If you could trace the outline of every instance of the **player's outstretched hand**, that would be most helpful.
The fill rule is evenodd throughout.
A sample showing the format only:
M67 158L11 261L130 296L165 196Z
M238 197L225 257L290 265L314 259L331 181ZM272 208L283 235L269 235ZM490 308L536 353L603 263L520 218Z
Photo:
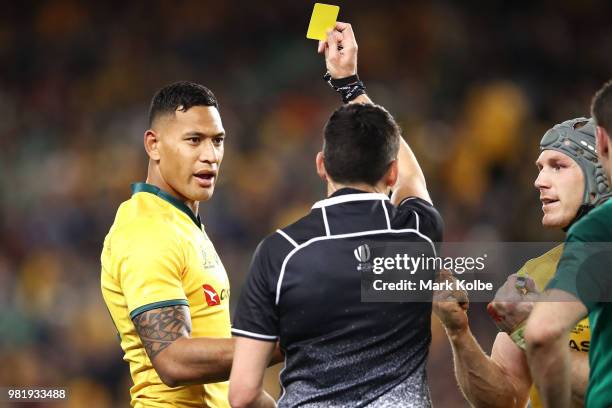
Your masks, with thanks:
M534 301L538 298L539 294L534 281L528 276L523 277L524 281L521 285L519 276L516 274L511 274L501 288L497 292L493 301L487 305L487 310L500 330L510 334L524 321L526 320L534 306Z
M469 302L466 290L459 289L455 286L453 290L438 290L434 291L433 300L433 310L436 315L449 333L457 333L467 329L468 323L467 310L469 306ZM438 282L449 282L456 285L456 280L449 271L442 270L437 281Z
M326 68L330 75L335 79L344 78L357 74L357 60L358 46L351 25L347 23L337 22L333 30L328 30L326 41L319 41L318 52L325 54Z

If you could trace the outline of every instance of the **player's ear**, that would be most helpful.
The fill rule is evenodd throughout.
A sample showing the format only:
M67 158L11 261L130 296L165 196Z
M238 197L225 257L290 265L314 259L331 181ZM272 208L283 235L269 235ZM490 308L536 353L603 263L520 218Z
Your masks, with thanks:
M144 146L147 153L151 160L157 161L160 159L159 146L159 136L153 129L148 129L144 134Z
M384 177L385 185L389 187L393 187L396 183L398 179L399 173L399 171L398 160L396 159L391 162L387 171Z
M316 165L317 173L319 176L323 181L327 181L327 174L325 168L324 161L324 157L322 152L318 152L316 156Z
M603 158L607 158L609 153L609 144L608 137L607 133L603 127L597 125L596 130L596 140L597 152L598 156Z

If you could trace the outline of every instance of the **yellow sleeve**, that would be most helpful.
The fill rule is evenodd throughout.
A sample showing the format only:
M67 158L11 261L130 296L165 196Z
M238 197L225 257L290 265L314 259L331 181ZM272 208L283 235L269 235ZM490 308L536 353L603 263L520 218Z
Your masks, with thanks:
M170 225L161 221L149 220L133 222L125 232L123 249L119 271L119 280L127 305L131 319L144 312L161 307L177 305L188 305L187 298L183 288L182 279L185 267L184 255L180 240Z
M525 274L531 278L535 282L536 286L539 291L543 291L551 277L554 272L554 265L550 266L542 262L540 258L536 258L530 260L526 262L523 266L517 273L521 274Z

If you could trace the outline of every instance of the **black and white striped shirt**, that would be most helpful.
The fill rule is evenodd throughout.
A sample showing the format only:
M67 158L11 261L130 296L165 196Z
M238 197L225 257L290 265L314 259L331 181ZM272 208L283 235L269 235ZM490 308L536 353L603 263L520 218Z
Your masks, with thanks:
M246 284L242 291L232 327L233 335L268 341L279 341L286 357L285 367L280 376L283 394L279 402L280 407L307 406L311 407L360 406L426 407L430 405L425 368L431 336L430 329L431 303L386 303L361 301L361 279L354 250L365 242L428 242L435 254L435 244L442 241L442 220L436 208L420 198L407 198L396 208L385 195L345 188L338 191L329 198L315 203L310 213L295 223L279 230L262 241L254 254Z

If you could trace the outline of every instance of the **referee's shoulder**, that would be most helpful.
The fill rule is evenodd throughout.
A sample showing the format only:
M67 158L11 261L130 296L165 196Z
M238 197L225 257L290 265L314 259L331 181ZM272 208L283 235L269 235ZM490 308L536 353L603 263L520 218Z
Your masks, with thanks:
M394 217L393 223L395 227L400 228L409 225L415 228L420 232L424 233L435 242L442 242L444 233L444 220L435 205L419 197L406 197L396 206L394 206Z
M285 256L293 251L297 251L302 245L312 239L325 234L324 224L319 217L311 212L301 218L295 222L277 229L272 232L263 239L259 244L255 252L257 254L265 254L269 256Z
M281 236L295 246L299 246L307 242L312 239L326 234L322 211L320 208L314 208L308 213L295 222L284 227L276 230L276 234Z
M402 199L395 207L400 211L413 210L417 209L426 212L439 216L439 213L436 206L432 203L419 197L414 196L410 196Z

